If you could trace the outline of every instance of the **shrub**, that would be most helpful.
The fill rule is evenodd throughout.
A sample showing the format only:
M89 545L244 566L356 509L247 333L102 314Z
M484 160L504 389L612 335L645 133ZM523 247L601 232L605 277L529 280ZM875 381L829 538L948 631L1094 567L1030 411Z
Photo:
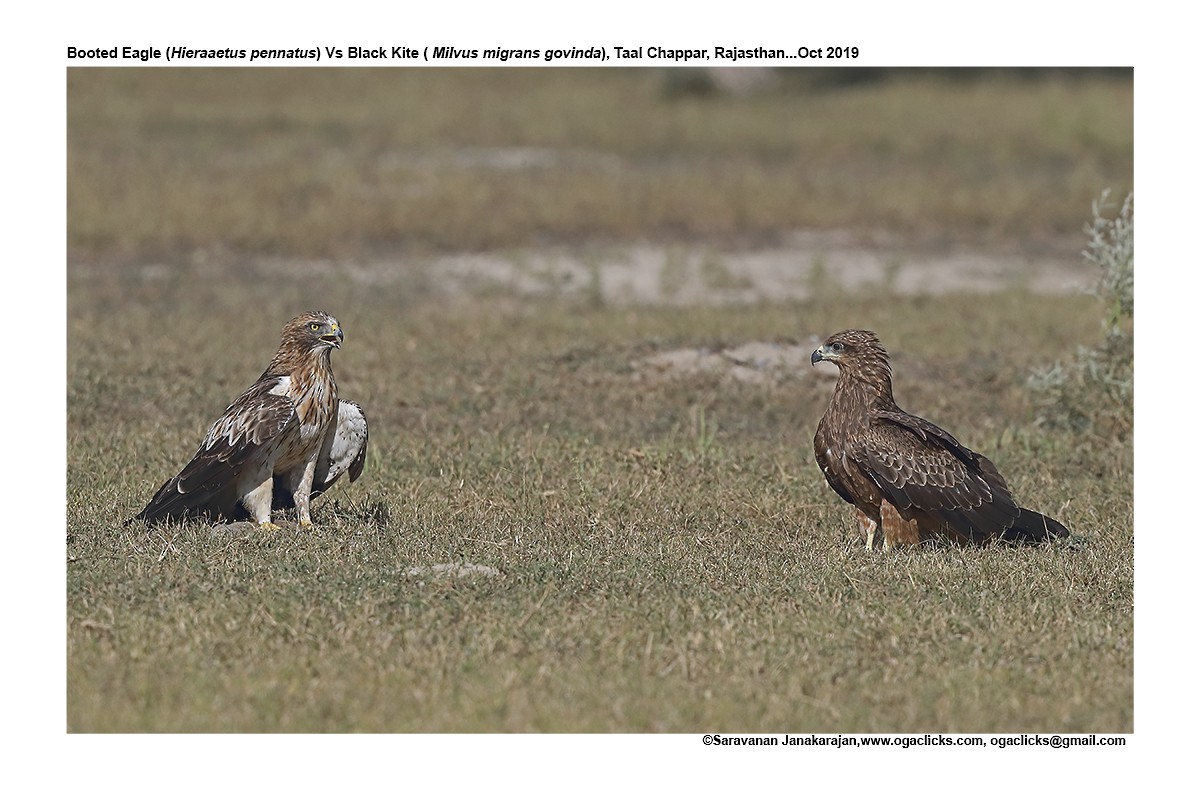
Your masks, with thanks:
M1100 276L1094 291L1105 303L1101 343L1094 348L1078 348L1073 360L1037 371L1030 377L1030 384L1038 395L1038 424L1088 431L1125 440L1132 434L1133 418L1133 267L1134 255L1133 195L1128 195L1117 214L1110 219L1103 214L1110 208L1107 190L1093 205L1093 221L1084 227L1089 239L1083 257L1100 268Z

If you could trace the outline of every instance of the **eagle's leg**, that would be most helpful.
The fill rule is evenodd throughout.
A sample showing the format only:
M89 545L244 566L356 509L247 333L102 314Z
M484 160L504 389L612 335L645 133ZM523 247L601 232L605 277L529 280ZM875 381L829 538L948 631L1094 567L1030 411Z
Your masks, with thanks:
M242 495L242 504L262 529L270 530L278 527L271 522L271 509L273 477L269 468L262 471L265 472L265 478L256 480L258 473L250 479L250 485L254 487Z
M319 453L314 453L312 458L303 465L294 469L287 475L288 485L297 509L300 527L306 527L313 525L310 516L310 501L311 489L314 478L316 464Z
M886 500L882 500L880 512L883 537L883 549L888 550L892 548L920 544L919 524L914 520L905 519L895 507Z
M860 528L866 536L866 549L869 551L873 549L876 533L878 529L878 525L875 520L870 517L859 508L855 507L855 512Z

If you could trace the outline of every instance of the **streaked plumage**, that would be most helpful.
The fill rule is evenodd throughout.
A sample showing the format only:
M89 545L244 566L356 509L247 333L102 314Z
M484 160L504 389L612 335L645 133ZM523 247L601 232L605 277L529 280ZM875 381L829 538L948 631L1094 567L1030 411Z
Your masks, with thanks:
M963 544L981 544L997 539L1014 542L1036 542L1069 534L1066 528L1056 521L1016 504L1006 483L990 460L961 445L953 436L932 423L902 411L893 400L889 358L874 332L852 329L832 335L811 355L812 364L826 360L839 366L839 376L828 408L818 425L814 441L815 457L830 486L847 502L855 506L861 526L867 534L867 546L871 548L880 532L884 548L944 538Z
M323 312L309 312L292 319L284 326L278 351L260 378L236 399L212 425L192 460L174 477L165 482L136 519L154 522L195 517L231 520L249 517L265 527L271 525L270 512L280 494L298 509L300 525L311 525L309 500L348 470L353 481L361 471L366 447L366 421L356 404L340 402L330 360L332 349L339 348L345 335L336 319ZM342 439L337 435L343 426L347 432Z

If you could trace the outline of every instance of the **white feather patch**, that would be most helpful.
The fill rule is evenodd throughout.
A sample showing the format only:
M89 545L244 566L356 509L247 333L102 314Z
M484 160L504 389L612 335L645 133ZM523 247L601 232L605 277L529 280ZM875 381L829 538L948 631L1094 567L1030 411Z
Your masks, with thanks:
M291 380L290 376L283 376L278 379L277 384L269 390L269 394L282 396L288 394L291 384Z
M355 404L341 400L338 405L338 415L335 423L331 425L323 441L314 476L314 486L328 487L343 475L359 455L367 441L368 432L366 418Z

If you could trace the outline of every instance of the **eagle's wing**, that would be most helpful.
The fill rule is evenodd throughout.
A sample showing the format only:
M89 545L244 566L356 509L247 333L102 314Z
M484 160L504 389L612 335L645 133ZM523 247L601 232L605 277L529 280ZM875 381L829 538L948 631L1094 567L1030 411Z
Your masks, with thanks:
M149 522L203 515L235 519L239 499L238 478L265 457L271 444L290 427L298 424L294 403L288 396L272 393L276 380L257 384L237 398L212 425L195 455L179 474L165 482L148 504L135 518Z
M323 440L314 477L312 495L326 490L344 474L348 473L350 482L355 481L363 471L367 451L368 429L366 418L360 406L352 401L340 400L335 424L331 424Z
M1019 512L1006 484L991 461L961 445L948 433L930 422L903 412L883 410L878 412L868 434L859 441L853 452L854 462L880 489L886 499L898 509L921 516L925 523L934 527L946 526L964 536L977 540L1003 531L1012 525Z

